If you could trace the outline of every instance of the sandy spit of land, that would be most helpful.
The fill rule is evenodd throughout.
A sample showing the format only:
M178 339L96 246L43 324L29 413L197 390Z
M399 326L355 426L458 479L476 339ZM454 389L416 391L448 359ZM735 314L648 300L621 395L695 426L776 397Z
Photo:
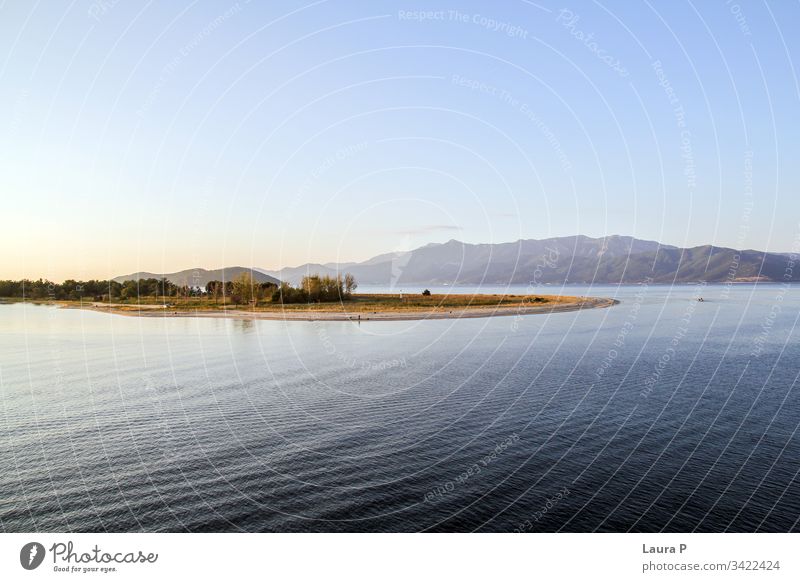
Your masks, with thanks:
M204 310L174 310L157 305L142 305L137 309L131 309L131 305L94 303L88 303L81 306L71 305L62 305L67 308L78 308L114 314L138 317L184 317L295 321L401 321L435 319L453 319L559 313L586 309L610 307L619 303L617 300L605 298L582 297L573 302L553 304L514 306L481 306L462 308L427 310L349 312L345 310L315 311L281 310L259 311L234 309Z

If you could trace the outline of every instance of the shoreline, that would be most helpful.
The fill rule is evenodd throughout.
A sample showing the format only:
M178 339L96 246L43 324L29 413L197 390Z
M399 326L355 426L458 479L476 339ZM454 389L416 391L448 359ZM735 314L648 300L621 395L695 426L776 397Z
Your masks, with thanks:
M90 304L86 305L59 304L61 308L86 310L133 317L194 318L211 318L286 321L409 321L435 319L462 319L559 313L609 307L619 304L618 300L608 298L586 297L574 302L568 302L551 305L511 306L481 306L462 308L431 310L381 311L358 312L354 311L310 311L294 310L250 311L237 309L223 310L166 310L157 305L142 305L137 310L126 304L124 309L117 305Z

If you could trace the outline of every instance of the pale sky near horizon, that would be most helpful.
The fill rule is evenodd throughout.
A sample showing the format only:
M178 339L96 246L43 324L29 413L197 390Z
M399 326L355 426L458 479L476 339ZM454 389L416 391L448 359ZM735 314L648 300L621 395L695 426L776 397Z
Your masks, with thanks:
M582 234L593 236L624 234L681 246L710 245L778 251L799 250L800 224L800 91L795 63L800 42L792 27L800 20L800 3L729 2L464 2L155 2L79 1L5 2L0 9L0 105L3 115L0 185L3 195L0 278L104 278L137 271L170 272L187 268L238 265L273 268L311 262L349 261L452 239L481 243Z

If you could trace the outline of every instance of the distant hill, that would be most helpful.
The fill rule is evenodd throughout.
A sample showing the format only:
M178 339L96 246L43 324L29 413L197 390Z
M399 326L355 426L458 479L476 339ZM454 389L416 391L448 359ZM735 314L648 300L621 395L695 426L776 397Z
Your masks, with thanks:
M153 278L159 279L163 277L176 285L196 286L205 287L208 282L213 280L224 281L231 281L244 272L252 272L249 268L236 266L213 270L208 270L200 268L183 270L175 273L163 273L140 272L113 278L115 281L122 282L129 280L133 280ZM280 284L279 279L257 270L252 270L253 278L260 283L268 282Z
M784 281L788 259L786 255L749 250L743 251L706 245L690 248L683 248L618 235L596 238L579 235L538 240L531 239L499 244L469 244L454 240L440 244L431 244L406 252L384 254L359 263L333 264L309 264L277 271L262 270L267 274L295 284L308 273L331 274L351 271L360 284L388 286L480 284L527 284L531 282L555 284L572 283L639 283L650 277L656 283L740 280ZM794 269L791 280L800 280L800 269Z

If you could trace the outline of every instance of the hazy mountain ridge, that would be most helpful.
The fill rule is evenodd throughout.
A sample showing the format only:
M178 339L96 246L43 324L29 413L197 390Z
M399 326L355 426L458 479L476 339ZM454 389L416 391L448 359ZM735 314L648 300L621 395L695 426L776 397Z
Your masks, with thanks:
M295 284L308 273L333 274L346 271L352 273L360 284L390 286L480 284L528 284L532 282L547 284L578 283L638 283L649 279L656 283L685 282L721 282L755 278L773 281L784 281L788 260L786 255L749 250L743 251L707 245L690 248L682 248L620 235L598 238L579 235L538 240L529 239L497 244L469 244L454 240L439 244L431 244L409 251L382 254L359 263L333 264L308 264L276 271L262 270L266 274ZM790 280L800 280L800 270L795 270Z
M252 272L254 279L259 283L270 282L280 284L279 280L259 270L236 266L212 270L208 270L200 268L185 270L173 273L161 273L141 272L115 277L114 281L123 282L127 280L133 280L153 278L160 279L165 278L177 286L196 286L205 287L209 281L230 281L244 272Z

